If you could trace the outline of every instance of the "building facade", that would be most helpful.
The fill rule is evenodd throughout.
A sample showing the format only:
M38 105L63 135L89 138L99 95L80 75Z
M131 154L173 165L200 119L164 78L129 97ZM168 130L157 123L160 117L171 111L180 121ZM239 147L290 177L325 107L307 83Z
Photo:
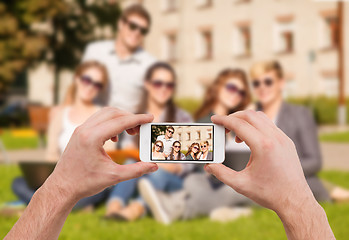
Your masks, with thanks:
M285 95L294 97L323 95L334 97L338 95L338 72L337 49L338 40L337 35L338 28L337 3L328 1L306 0L142 0L125 0L121 2L124 7L135 2L143 4L150 12L153 20L151 31L145 44L145 49L162 60L168 61L176 68L179 78L178 97L186 97L201 98L207 85L212 82L219 71L227 67L235 67L248 71L252 63L260 60L273 59L279 60L284 67L286 77ZM345 53L346 62L345 69L346 95L349 91L349 3L344 3L345 13L344 23L348 30L344 32Z
M174 130L175 130L173 137L175 139L181 142L182 147L182 151L183 150L187 151L191 144L195 142L200 144L203 141L208 141L209 143L209 150L212 150L212 140L213 135L212 126L174 126Z

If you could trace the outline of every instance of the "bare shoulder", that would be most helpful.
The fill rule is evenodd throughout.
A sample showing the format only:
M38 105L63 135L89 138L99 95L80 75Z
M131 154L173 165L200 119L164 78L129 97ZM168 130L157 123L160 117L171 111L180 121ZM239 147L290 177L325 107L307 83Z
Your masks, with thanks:
M61 105L57 105L59 106L55 106L51 108L49 114L49 118L52 119L56 118L62 115L63 112L65 107Z

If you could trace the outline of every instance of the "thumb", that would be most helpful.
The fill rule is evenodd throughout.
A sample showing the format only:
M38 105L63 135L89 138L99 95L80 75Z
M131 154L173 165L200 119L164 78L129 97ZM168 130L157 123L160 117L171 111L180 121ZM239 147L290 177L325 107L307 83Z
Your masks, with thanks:
M120 182L140 177L145 174L147 174L155 171L159 169L158 168L157 164L153 163L138 162L138 163L129 164L125 165L117 165L117 169L116 170L118 174L119 179L119 183Z
M209 164L205 165L205 171L213 175L222 182L238 191L238 188L240 188L240 179L239 172L232 170L234 169L229 168L222 164Z

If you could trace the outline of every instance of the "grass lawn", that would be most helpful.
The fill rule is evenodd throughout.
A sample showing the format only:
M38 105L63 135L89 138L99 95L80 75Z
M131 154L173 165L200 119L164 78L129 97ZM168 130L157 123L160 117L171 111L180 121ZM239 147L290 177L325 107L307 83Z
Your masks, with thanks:
M349 131L345 132L333 133L326 134L322 134L320 137L320 141L327 142L347 143L349 143Z
M271 211L264 209L255 209L252 216L240 219L234 222L224 224L220 223L214 223L205 218L182 222L177 222L169 226L162 226L149 217L133 223L122 223L106 221L102 219L105 208L100 206L94 213L84 213L78 212L70 214L61 234L60 239L158 239L167 239L172 240L179 239L183 240L190 239L285 239L286 237L281 223L276 215ZM347 239L349 235L349 204L323 204L337 239ZM10 189L12 179L20 174L18 167L14 166L2 166L0 168L0 202L14 200L15 198ZM349 188L349 173L334 171L327 171L320 174L321 178L325 179L345 187ZM0 217L0 238L3 238L17 219Z
M7 150L28 149L32 149L37 148L39 141L38 135L34 135L30 133L33 131L26 129L20 130L16 130L12 131L8 129L5 130L3 130L2 135L1 133L0 138L4 145Z

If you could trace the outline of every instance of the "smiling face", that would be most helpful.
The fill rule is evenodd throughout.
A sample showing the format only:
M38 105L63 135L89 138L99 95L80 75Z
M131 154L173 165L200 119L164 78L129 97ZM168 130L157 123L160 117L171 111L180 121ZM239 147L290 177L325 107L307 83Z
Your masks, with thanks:
M200 144L201 150L204 154L205 153L208 151L208 146L207 142L203 142Z
M275 71L270 71L265 73L261 74L252 80L253 90L253 92L258 101L259 102L263 105L268 105L282 97L282 92L284 85L284 80L277 77Z
M193 144L192 147L192 152L195 154L199 152L200 150L200 148L198 144Z
M237 107L241 104L244 97L244 93L246 90L244 85L241 79L235 78L230 78L222 85L219 91L218 95L218 100L219 104L222 104L225 108L229 109L233 109Z
M179 142L175 142L173 145L174 154L175 152L176 154L180 151L181 147L181 144Z
M96 67L90 67L86 69L86 70L82 72L81 76L76 76L75 78L76 90L76 97L84 102L89 103L93 101L97 96L100 91L103 87L104 84L103 79L103 73Z
M155 141L154 148L155 152L160 152L163 146L161 141L157 141L156 143Z
M120 37L120 40L124 43L127 48L132 49L136 49L142 45L145 36L149 30L149 24L146 19L136 14L131 14L125 19L120 19L118 23L118 37Z
M148 94L149 98L157 104L160 105L164 105L173 97L175 84L174 81L174 77L172 73L168 70L163 68L157 68L153 73L150 79L148 79L145 83L145 88Z
M166 137L168 138L172 138L174 133L174 130L171 128L167 128L166 131Z

